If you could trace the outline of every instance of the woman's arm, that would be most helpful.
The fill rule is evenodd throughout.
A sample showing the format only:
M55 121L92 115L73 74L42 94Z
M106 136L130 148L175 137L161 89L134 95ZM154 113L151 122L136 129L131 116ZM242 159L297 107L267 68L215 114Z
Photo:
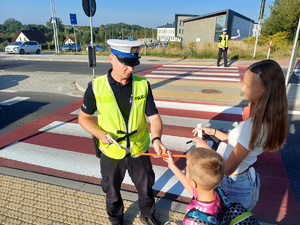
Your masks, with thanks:
M239 143L237 143L237 144L234 148L232 152L228 158L225 163L225 174L228 176L232 174L237 168L246 156L248 155L249 151Z
M193 132L193 136L196 136L200 130L201 133L201 131L205 133L205 134L212 135L213 135L219 139L223 142L227 143L228 139L228 134L226 134L220 131L213 128L209 128L209 127L202 126L201 128L196 128L191 132Z

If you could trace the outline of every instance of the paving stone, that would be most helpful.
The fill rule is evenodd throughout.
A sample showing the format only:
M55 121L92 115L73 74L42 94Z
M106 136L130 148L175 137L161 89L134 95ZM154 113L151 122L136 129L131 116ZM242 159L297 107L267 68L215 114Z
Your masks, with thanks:
M40 217L41 218L37 218L33 223L33 224L42 225L40 224L47 225L51 225L54 221L44 218Z
M45 218L45 219L49 217L50 216L52 212L50 211L38 208L34 213L33 211L33 215L35 215L39 217Z
M9 217L1 223L3 224L1 225L18 225L22 223L24 221L21 220Z
M76 225L80 225L84 223L85 221L81 219L73 217L71 217L67 218L64 222L65 224Z
M54 221L63 222L68 218L68 216L61 213L58 213L54 212L47 218L50 219Z
M25 213L21 215L18 219L28 223L31 223L31 225L33 221L34 222L38 217L34 215L30 214L27 214Z
M29 214L33 214L37 209L31 206L24 205L23 207L19 209L19 211L25 213Z

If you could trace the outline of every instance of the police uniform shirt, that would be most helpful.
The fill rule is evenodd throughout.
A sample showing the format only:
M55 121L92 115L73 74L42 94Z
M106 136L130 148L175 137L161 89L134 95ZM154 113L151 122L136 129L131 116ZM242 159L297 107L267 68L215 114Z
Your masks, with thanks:
M116 100L118 105L127 126L130 113L132 97L132 74L129 78L128 81L125 85L121 85L120 83L116 81L112 78L111 73L112 69L110 69L107 75L109 83L113 91ZM97 111L96 101L95 98L92 86L92 84L90 84L87 89L84 95L83 103L81 109L85 114L93 115L95 111ZM147 117L154 115L158 113L154 100L150 86L149 82L147 82L148 86L148 91L147 96L145 113Z
M223 35L221 35L218 40L219 44L222 40L222 37L221 36ZM228 35L228 40L232 39L230 38L232 37ZM226 38L227 33L225 36ZM226 39L225 38L225 40L226 40Z

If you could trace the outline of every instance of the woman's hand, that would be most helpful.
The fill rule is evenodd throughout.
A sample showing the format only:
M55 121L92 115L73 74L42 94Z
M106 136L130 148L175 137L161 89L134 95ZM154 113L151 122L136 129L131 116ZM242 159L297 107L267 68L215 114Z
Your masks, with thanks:
M202 132L208 135L215 135L216 131L216 129L203 126L199 128L195 128L192 132L194 137L195 136L198 134L198 132Z
M194 143L195 141L196 143L196 147L201 147L211 149L209 145L202 139L198 137L192 139Z
M163 157L163 160L168 163L168 167L171 168L173 166L175 166L175 163L173 159L170 151L167 151L168 157Z

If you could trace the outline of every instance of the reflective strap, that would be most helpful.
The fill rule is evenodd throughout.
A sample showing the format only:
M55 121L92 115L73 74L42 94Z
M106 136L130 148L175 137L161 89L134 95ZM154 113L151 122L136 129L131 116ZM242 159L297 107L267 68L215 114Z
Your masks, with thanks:
M235 225L235 224L240 222L249 217L253 215L249 210L248 212L246 212L240 215L231 221L229 225Z
M215 217L206 215L201 212L200 211L196 209L195 211L191 212L189 212L187 216L189 216L186 218L195 222L199 223L199 219L201 222L201 220L207 222L209 224L213 224L213 225L217 224L217 221Z

